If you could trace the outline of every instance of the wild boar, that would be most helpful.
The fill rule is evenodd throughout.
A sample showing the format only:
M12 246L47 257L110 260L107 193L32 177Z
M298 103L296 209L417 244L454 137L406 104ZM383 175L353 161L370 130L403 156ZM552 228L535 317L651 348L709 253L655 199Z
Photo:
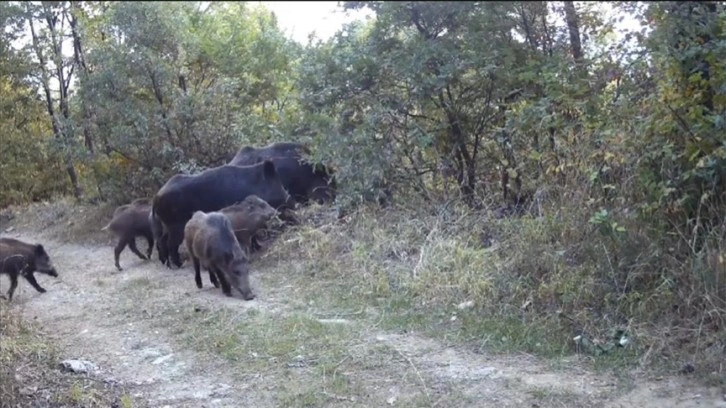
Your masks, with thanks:
M220 212L205 213L197 210L186 224L184 230L184 240L195 270L195 281L198 288L203 288L200 273L200 266L206 267L209 271L211 281L217 288L216 279L221 284L223 293L228 296L232 296L230 284L241 293L245 300L252 300L255 296L250 289L249 280L249 270L247 258L240 246L233 232L231 223L228 217Z
M129 204L119 206L114 212L112 220L101 230L108 230L118 237L118 242L114 249L114 255L115 265L119 271L122 271L119 261L120 255L127 245L128 245L132 252L140 258L144 260L150 259L153 250L154 242L154 236L150 219L151 205L148 199L138 199ZM147 255L143 255L138 249L135 240L136 237L144 237L148 243Z
M0 238L0 274L5 274L9 276L10 280L10 287L7 293L8 301L12 301L13 295L18 283L18 276L21 275L40 293L44 293L47 291L39 285L33 274L35 272L43 273L54 277L58 277L58 273L54 267L49 256L41 244L31 244L12 238Z
M271 160L274 164L284 187L299 204L307 204L311 199L321 204L334 201L336 196L336 183L333 170L320 163L313 163L308 160L311 153L307 147L299 143L291 142L277 142L266 146L260 147L245 146L240 149L228 164L239 166L249 166L265 160Z
M277 211L265 201L255 195L250 195L241 202L224 208L219 211L224 214L229 218L236 238L243 250L249 255L252 244L252 239L258 231L264 228L269 220L276 215Z

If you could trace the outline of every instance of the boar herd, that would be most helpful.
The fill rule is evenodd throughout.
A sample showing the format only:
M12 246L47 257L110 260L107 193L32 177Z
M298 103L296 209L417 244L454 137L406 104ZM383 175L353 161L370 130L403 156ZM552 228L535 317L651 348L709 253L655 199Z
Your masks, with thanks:
M183 263L178 249L184 243L195 272L195 284L202 289L201 268L208 270L210 282L227 296L233 296L233 288L247 301L255 298L249 283L249 254L260 247L256 236L276 214L287 223L297 223L293 210L298 204L303 205L313 201L321 204L335 200L336 183L331 170L320 164L312 164L304 157L311 152L301 144L290 142L279 142L260 148L246 146L240 149L229 163L191 175L176 174L161 187L152 200L138 199L115 209L111 220L102 230L112 232L118 239L114 252L115 267L121 272L119 260L121 252L128 246L135 255L144 260L151 259L153 248L157 249L159 261L168 267L181 267ZM20 274L38 291L45 292L32 275L35 271L57 277L58 275L42 245L32 244L9 238L0 238L0 274L7 274L12 280L7 300L11 300ZM149 245L145 254L138 250L135 240L138 236L144 238Z

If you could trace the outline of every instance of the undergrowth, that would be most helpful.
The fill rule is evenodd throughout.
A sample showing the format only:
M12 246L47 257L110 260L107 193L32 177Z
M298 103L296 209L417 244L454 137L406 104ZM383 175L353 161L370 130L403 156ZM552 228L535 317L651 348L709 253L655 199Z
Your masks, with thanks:
M271 249L279 257L299 255L298 261L315 271L313 279L329 281L316 293L349 310L360 309L363 303L382 309L381 325L404 330L417 330L490 350L529 352L547 356L559 356L576 353L591 359L597 366L643 366L679 369L685 364L696 365L702 373L720 372L724 345L721 336L725 268L720 235L710 236L703 250L683 259L668 251L663 238L632 216L611 213L605 221L597 206L570 206L571 196L547 204L541 216L498 217L492 210L473 211L462 205L410 208L362 209L337 222L332 212L327 219L320 219L321 209L307 209L306 223L285 233Z

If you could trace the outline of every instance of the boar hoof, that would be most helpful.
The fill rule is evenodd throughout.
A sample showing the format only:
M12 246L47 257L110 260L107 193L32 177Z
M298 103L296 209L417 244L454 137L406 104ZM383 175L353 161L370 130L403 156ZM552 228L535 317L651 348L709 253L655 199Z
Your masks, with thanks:
M245 301L249 301L255 299L256 296L252 293L246 293L248 294L243 294L243 298Z

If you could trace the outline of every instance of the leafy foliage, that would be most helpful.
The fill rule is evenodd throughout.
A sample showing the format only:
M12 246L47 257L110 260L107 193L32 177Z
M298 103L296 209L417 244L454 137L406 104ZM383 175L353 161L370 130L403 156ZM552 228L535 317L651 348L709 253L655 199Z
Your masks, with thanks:
M279 107L285 103L285 85L290 63L287 40L281 35L269 13L262 10L250 10L242 3L216 5L203 12L195 3L118 3L105 14L99 29L113 34L94 44L88 53L89 64L93 67L84 96L89 104L96 107L97 142L110 157L116 157L135 177L123 173L111 178L103 170L98 175L112 192L135 191L151 194L175 171L193 171L227 162L242 144L267 140L276 130L266 124L279 118Z
M26 55L11 45L18 40L22 22L20 6L4 2L0 7L0 19L2 26L7 28L0 36L0 53L5 57L0 60L0 92L3 96L0 105L0 179L0 206L34 200L48 199L55 193L61 193L67 188L66 183L56 177L57 171L62 171L53 148L47 137L51 132L42 101L33 92L27 74L31 67Z

